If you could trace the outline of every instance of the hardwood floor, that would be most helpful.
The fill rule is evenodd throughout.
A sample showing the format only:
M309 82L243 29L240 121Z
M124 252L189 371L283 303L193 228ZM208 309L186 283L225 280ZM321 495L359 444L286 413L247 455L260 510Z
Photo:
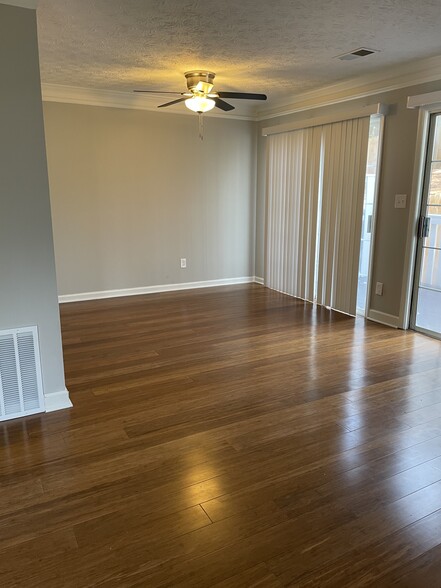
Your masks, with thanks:
M0 583L2 587L146 587L173 586L230 588L247 587L441 587L441 343L415 333L399 331L324 310L255 285L249 285L69 304L61 307L67 382L74 409L1 424L0 431Z

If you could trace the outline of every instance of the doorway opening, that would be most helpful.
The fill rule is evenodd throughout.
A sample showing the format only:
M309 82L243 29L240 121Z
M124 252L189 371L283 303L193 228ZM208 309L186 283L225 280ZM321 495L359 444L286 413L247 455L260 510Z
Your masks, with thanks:
M360 250L357 295L357 314L364 316L366 315L367 300L370 294L369 279L371 263L371 248L375 217L376 199L378 188L378 176L381 151L381 144L383 117L379 116L371 116L370 121L365 183L362 222Z

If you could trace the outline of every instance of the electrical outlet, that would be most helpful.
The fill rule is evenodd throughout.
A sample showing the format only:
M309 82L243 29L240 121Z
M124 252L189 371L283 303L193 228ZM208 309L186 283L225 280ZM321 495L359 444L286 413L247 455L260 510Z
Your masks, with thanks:
M407 195L405 194L396 194L395 197L395 208L406 208Z
M180 261L180 267L183 269L185 269L187 266L186 258L181 258Z
M377 282L376 285L375 294L381 296L383 295L383 283L379 282Z

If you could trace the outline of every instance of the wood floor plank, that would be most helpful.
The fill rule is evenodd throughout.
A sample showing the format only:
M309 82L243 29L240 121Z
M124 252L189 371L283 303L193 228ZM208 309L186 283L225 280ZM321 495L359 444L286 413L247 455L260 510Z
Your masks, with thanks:
M133 511L129 509L122 509L115 512L82 522L73 526L75 537L79 547L87 546L91 547L98 544L111 544L114 550L129 543L137 541L137 536L141 535L144 545L147 546L164 538L168 540L187 533L199 528L212 524L212 522L201 506L194 506L179 512L160 517L150 512L144 513L140 507Z
M2 579L8 574L14 574L17 568L17 562L22 567L34 567L40 565L47 558L58 557L66 552L77 552L78 547L74 533L72 529L65 529L52 533L47 533L19 544L12 547L0 550L0 572Z
M281 588L282 585L274 574L270 573L266 568L264 564L260 564L239 574L233 576L216 584L213 588Z
M439 526L437 536L438 544L415 559L407 558L403 561L401 566L397 567L386 575L383 576L381 580L385 586L399 586L403 588L426 588L429 586L441 586L441 545L439 541Z
M25 586L52 588L177 586L211 588L315 586L337 587L441 586L439 560L441 535L441 343L416 333L400 331L330 311L254 284L66 304L60 306L66 378L74 405L73 409L0 424L0 574L2 588Z

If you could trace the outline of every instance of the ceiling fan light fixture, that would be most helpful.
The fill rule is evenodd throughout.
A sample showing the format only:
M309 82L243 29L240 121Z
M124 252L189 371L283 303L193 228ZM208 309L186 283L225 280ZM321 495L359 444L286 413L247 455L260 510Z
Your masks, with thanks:
M204 113L209 111L213 109L215 105L215 100L204 96L194 96L185 100L185 106L194 112L199 113Z

